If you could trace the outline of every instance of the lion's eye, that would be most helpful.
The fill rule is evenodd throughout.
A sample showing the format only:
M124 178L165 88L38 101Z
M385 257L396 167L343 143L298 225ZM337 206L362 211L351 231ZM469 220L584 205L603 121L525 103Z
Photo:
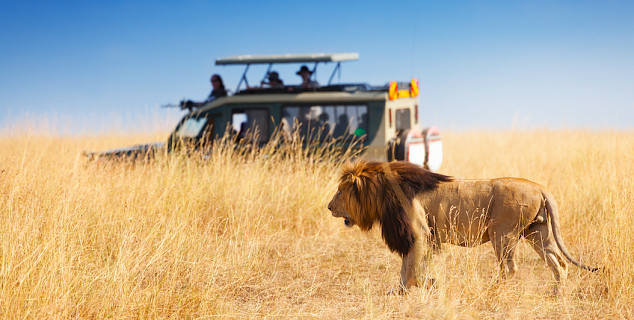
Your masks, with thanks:
M340 195L341 193L341 191L339 191L338 190L337 195Z

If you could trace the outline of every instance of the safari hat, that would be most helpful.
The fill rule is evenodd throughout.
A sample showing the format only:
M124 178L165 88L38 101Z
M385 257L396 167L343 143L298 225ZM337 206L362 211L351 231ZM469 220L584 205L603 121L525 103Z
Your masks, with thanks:
M268 78L269 81L274 80L279 80L279 76L278 72L274 71L269 73Z
M306 65L302 65L300 69L296 74L299 75L303 72L305 71L310 73L311 74L314 72L310 71Z

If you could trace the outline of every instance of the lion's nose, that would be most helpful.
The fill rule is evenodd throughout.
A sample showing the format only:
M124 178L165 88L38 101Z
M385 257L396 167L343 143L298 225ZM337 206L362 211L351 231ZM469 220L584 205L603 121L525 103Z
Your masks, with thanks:
M330 205L328 205L328 210L332 211L332 209Z

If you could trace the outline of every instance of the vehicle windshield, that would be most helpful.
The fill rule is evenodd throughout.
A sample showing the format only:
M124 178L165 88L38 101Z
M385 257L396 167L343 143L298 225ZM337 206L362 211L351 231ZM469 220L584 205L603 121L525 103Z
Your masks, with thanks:
M204 117L199 118L189 118L184 121L176 132L176 136L182 138L194 138L198 137L201 130L205 125L208 119Z

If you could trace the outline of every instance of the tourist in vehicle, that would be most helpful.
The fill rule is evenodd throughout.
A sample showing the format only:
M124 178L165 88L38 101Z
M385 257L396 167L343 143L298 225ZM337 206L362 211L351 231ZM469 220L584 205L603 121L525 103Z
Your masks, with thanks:
M314 72L310 71L306 65L302 65L300 69L296 74L300 76L302 78L302 82L300 86L300 87L304 89L308 89L319 88L319 84L317 81L311 80L311 77L313 73Z
M296 130L299 137L303 139L307 139L310 133L310 118L309 120L310 112L310 107L300 107L297 116L294 120L294 130Z
M212 74L210 81L212 86L212 90L206 100L202 102L196 102L189 100L185 101L185 100L181 101L180 104L181 110L187 109L191 111L195 108L200 107L218 98L227 96L227 92L221 77L217 74Z
M224 85L222 78L217 74L213 74L210 80L212 85L213 89L206 101L207 102L214 100L218 98L227 96L227 92Z
M367 120L368 116L367 113L363 113L356 129L353 134L359 137L365 136L364 135L368 132L366 131L368 122Z
M261 88L284 88L284 84L282 80L279 77L279 73L275 71L273 71L268 74L268 82L262 81L261 84Z
M319 122L320 140L323 141L329 140L331 136L329 120L329 116L325 111L318 116Z
M337 138L345 136L348 133L350 122L348 117L346 113L339 115L338 121L335 126L334 129L333 135L336 139Z

